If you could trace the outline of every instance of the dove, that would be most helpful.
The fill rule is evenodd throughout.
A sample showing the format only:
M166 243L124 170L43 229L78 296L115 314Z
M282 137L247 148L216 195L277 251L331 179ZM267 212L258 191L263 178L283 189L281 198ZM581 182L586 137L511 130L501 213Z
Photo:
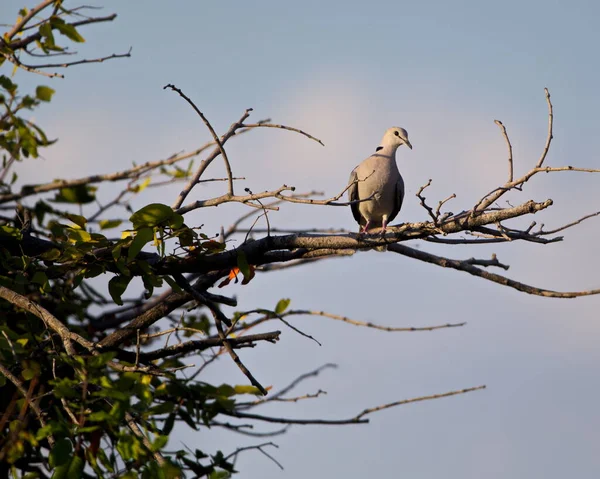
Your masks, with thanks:
M360 233L367 233L373 229L381 227L381 235L385 233L387 225L398 215L402 205L405 191L403 179L398 169L395 157L396 151L400 146L405 145L412 150L407 131L399 127L393 127L386 130L379 146L373 154L352 170L349 181L348 197L350 202L362 200L351 205L352 213L360 228Z

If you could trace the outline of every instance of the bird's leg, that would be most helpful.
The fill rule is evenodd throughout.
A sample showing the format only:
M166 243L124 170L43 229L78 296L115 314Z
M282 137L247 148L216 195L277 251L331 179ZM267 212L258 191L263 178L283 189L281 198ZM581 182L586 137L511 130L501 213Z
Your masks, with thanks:
M364 227L360 230L359 234L366 234L370 225L370 220L367 220L367 221Z
M382 221L382 228L380 234L382 236L384 236L386 232L387 224L387 216L384 215Z

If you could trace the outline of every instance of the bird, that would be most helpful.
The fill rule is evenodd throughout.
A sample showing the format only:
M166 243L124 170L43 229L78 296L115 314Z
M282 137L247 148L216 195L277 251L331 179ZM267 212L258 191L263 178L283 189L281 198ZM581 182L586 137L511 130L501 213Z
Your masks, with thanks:
M396 151L400 146L405 145L412 150L407 131L399 127L391 127L386 130L379 146L374 153L352 170L349 180L348 196L354 218L360 226L359 233L368 233L373 229L381 227L381 235L385 234L388 223L398 215L402 205L405 191L404 182L397 166L395 157Z

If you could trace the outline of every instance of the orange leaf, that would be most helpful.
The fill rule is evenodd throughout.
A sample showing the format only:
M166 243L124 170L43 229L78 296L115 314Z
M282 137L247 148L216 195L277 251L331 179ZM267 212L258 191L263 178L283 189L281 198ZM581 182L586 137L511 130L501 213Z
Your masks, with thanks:
M231 280L235 279L235 283L239 282L238 281L237 275L240 271L238 267L235 267L230 270L228 277L221 282L218 286L219 288L223 287L227 285L231 282Z

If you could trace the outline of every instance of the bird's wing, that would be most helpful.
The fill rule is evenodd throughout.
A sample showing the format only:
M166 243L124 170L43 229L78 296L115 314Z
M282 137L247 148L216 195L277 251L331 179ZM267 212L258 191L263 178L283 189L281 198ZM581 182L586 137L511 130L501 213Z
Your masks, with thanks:
M402 206L404 195L404 184L402 176L399 175L398 179L395 185L394 203L393 208L391 212L388 217L388 222L391 222L398 214Z
M351 172L348 184L350 184L348 191L348 196L350 202L354 201L359 200L357 177L356 168ZM351 204L351 208L353 216L357 223L361 224L361 215L359 209L359 203Z

